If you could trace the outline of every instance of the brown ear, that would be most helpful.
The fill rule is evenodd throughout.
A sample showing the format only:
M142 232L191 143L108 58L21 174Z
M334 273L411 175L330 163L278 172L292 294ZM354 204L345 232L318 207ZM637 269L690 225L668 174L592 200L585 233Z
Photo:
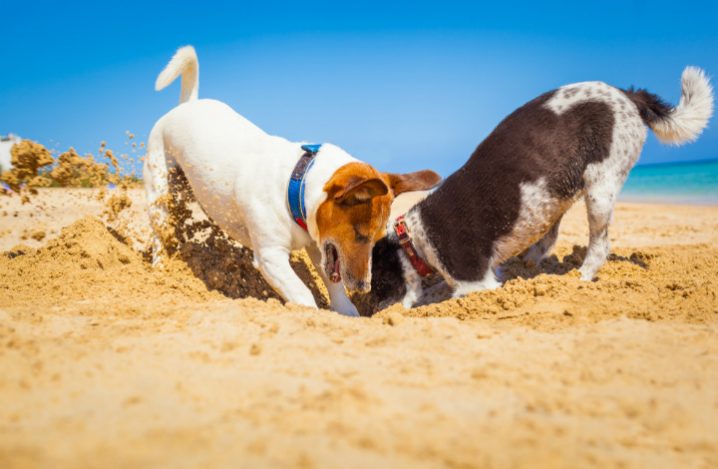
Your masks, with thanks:
M424 170L411 173L399 174L387 173L392 190L395 196L404 192L430 189L436 185L441 181L441 177L436 172L429 170Z
M347 182L345 186L340 188L334 195L335 201L342 201L360 203L368 200L374 197L387 194L389 190L385 182L378 178L365 179L357 178Z

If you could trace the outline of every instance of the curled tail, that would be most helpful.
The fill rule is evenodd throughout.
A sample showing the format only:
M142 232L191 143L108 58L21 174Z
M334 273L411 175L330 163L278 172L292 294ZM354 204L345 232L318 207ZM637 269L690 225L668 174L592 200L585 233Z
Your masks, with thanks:
M659 97L642 89L630 89L624 91L637 107L644 123L650 127L661 142L678 145L683 143L695 141L707 125L713 111L713 92L712 87L706 75L700 68L689 66L683 71L681 79L682 85L682 93L678 106L672 107Z
M173 82L178 76L182 76L181 86L180 103L198 99L199 75L199 66L196 52L192 46L185 46L178 49L168 64L159 75L156 80L155 86L155 90L159 91L163 89Z

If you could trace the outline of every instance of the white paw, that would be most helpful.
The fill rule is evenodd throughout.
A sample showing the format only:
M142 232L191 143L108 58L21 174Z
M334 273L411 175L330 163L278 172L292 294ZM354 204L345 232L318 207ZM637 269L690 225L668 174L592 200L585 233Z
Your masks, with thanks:
M586 269L582 267L582 268L579 269L580 274L580 279L583 281L593 281L593 280L595 276L595 272L593 272L593 269Z
M452 296L454 298L462 297L472 292L497 289L503 285L494 277L493 271L489 271L489 273L483 280L472 282L457 282Z
M151 264L153 268L158 269L163 269L164 267L164 256L158 255L153 255Z
M490 290L498 289L502 286L502 282L501 282L495 278L497 277L492 277L488 279L487 278L485 285L485 289Z
M421 291L407 291L407 292L401 302L403 307L407 309L412 308L416 304L419 299L421 295Z
M358 317L359 313L357 309L351 302L347 301L340 304L334 303L331 305L331 309L336 312L343 315L351 317Z
M401 302L403 307L407 309L408 309L412 308L415 302L415 300L405 297Z

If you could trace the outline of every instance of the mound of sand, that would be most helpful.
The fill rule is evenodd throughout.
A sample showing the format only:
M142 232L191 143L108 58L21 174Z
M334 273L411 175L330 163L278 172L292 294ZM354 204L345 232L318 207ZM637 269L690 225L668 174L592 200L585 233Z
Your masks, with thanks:
M60 236L38 249L19 246L5 253L0 259L1 290L14 301L40 302L49 296L54 298L53 302L78 301L98 299L97 291L112 292L111 298L125 297L138 299L143 297L156 298L161 297L163 292L169 291L191 300L206 299L212 295L200 280L196 278L182 263L173 263L171 271L163 272L153 271L140 253L130 248L118 234L112 231L98 218L86 217L61 230Z
M96 217L85 217L62 229L58 238L37 249L21 246L13 248L0 258L0 289L4 289L16 299L24 297L30 302L45 290L64 299L90 299L99 290L113 291L116 298L124 295L139 296L147 307L152 300L179 293L188 300L198 301L212 297L271 299L280 299L253 266L251 251L231 241L211 226L209 236L201 236L202 240L188 243L160 269L152 269L145 254L132 249L129 240ZM304 252L292 256L292 265L305 282L312 287L318 299L326 305L324 294L317 284L318 277Z
M680 248L666 247L615 250L593 283L581 281L577 270L585 254L585 248L574 246L570 252L564 247L537 267L529 268L516 258L509 261L504 270L509 279L500 289L472 294L465 297L436 303L448 296L448 291L440 286L427 300L435 303L404 311L398 304L381 312L379 316L387 316L394 312L417 317L450 317L496 321L508 320L527 326L544 329L555 328L557 324L597 322L613 318L626 317L648 320L674 320L703 323L718 319L718 249L709 245L695 245Z
M0 201L1 241L10 247L27 232L26 245L0 249L0 430L0 467L78 467L89 461L99 466L408 467L712 467L718 464L718 298L718 208L620 206L612 230L614 254L593 283L581 282L575 270L584 254L585 212L579 207L565 215L556 255L532 270L513 260L505 269L511 278L502 288L405 310L395 306L368 318L346 318L331 312L281 304L251 265L251 252L232 242L203 220L190 220L180 248L161 270L151 269L142 244L130 238L123 222L147 226L143 194L127 190L132 203L118 201L117 220L110 225L99 218L105 208L92 192L44 188L29 205L10 197ZM304 256L298 253L294 264L307 283L317 281ZM447 295L440 286L431 291L435 301ZM47 233L43 239L32 239L35 231Z
M581 262L586 249L575 246L570 252L565 246L538 267L530 268L514 258L504 268L509 280L498 290L475 293L459 299L447 299L450 293L442 283L430 289L424 305L408 310L397 304L378 313L379 319L398 314L419 317L449 317L514 322L531 327L550 328L566 323L596 322L624 316L648 320L679 320L687 322L709 322L718 316L718 248L700 244L680 248L664 247L617 250L602 270L598 282L580 282L576 269ZM39 249L16 247L0 258L0 271L5 289L17 295L24 291L29 299L46 290L70 298L74 293L83 297L93 288L136 292L146 298L162 297L180 292L194 301L217 293L216 297L270 299L280 299L252 265L252 252L229 239L208 222L194 221L190 240L183 243L177 253L162 270L152 269L145 254L132 249L127 239L95 217L85 217L62 230L60 236ZM304 252L293 255L292 264L295 270L312 289L321 305L326 306L326 292ZM368 316L375 311L363 311Z

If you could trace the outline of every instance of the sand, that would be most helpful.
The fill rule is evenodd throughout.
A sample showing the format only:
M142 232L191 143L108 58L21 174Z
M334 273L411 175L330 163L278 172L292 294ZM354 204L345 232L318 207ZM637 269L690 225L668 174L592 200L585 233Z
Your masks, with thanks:
M270 467L716 467L718 456L718 207L619 204L611 232L614 254L594 283L581 283L574 268L581 259L586 240L585 213L580 205L566 215L555 256L533 270L513 262L506 268L512 278L502 289L406 310L396 306L370 317L355 319L281 303L251 267L250 252L209 230L210 243L193 242L161 270L151 269L143 252L148 231L142 192L130 189L125 200L113 200L114 215L105 208L117 191L98 201L97 191L78 189L43 189L24 205L17 196L0 200L0 320L0 467ZM294 267L309 283L317 280L302 255L295 256ZM322 287L312 285L316 298L323 299Z

